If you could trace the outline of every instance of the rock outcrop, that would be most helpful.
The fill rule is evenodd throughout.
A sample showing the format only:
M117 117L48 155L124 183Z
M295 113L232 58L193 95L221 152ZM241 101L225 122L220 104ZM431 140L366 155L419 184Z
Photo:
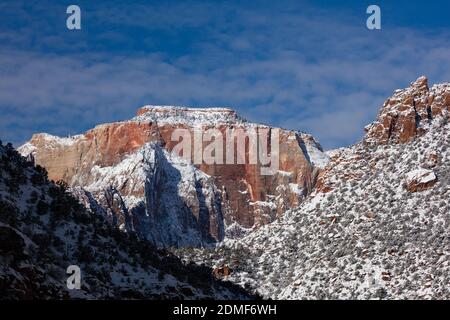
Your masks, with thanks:
M405 186L408 191L413 192L419 192L430 188L437 182L437 178L435 174L432 170L420 168L409 172L406 176Z
M181 220L178 233L186 234L194 222L198 226L195 230L203 235L203 241L192 241L184 244L197 246L201 243L222 240L226 232L232 236L273 221L289 208L296 207L313 188L318 173L329 159L311 136L300 132L285 130L248 122L240 117L232 109L216 108L198 109L194 108L147 106L138 110L136 117L128 121L100 125L84 134L66 138L61 138L45 134L35 134L30 141L18 150L25 156L31 155L36 163L46 168L52 181L62 180L72 187L80 187L91 193L89 198L111 213L116 213L119 225L126 229L126 215L131 214L130 228L147 232L147 238L156 237L148 235L151 230L142 226L156 225L154 221L142 222L151 218L150 212L160 212L158 219L167 218L158 201L166 193L171 197L179 200L178 210ZM223 163L194 162L196 148L194 141L190 147L190 164L183 165L192 175L185 176L180 167L180 157L186 157L185 153L176 155L160 152L160 160L165 163L164 170L157 169L151 174L142 164L147 161L142 149L149 143L160 146L170 153L182 141L176 136L177 130L182 129L195 139L195 130L201 127L203 133L210 129L225 139L221 147L225 158L230 146L235 150L232 165L223 159ZM278 169L270 175L262 175L261 170L267 164L251 163L250 158L251 139L246 134L250 132L267 133L268 154L277 152L270 144L270 133L276 130L279 134ZM184 242L169 232L163 244L179 246ZM243 139L235 138L227 144L227 134L230 129L243 134ZM237 161L238 143L243 143L245 150L244 162ZM203 153L211 142L203 137L200 143ZM167 188L167 176L177 180L171 182L172 186ZM151 196L156 189L161 193ZM106 196L108 191L114 195Z
M439 116L443 116L447 118L450 111L450 85L447 83L435 85L430 89L428 86L428 78L421 76L407 88L402 90L396 90L393 96L386 101L383 106L377 120L366 127L367 134L365 140L368 145L375 145L393 143L404 143L410 141L418 135L423 134L430 122L435 118Z
M402 145L412 142L433 128L441 128L447 123L450 113L450 83L437 84L429 89L427 77L421 76L407 88L396 90L391 98L387 99L380 110L377 120L366 127L366 134L362 142L364 146L371 148L376 147L387 147L397 144ZM335 166L343 166L351 169L357 161L365 161L372 175L382 170L380 163L381 155L367 160L364 155L349 153L349 149L342 149L335 152L330 158L329 166L320 172L318 176L315 190L318 192L327 193L333 190L336 184L336 179L331 177L330 171L336 176ZM421 168L414 172L423 174L441 162L442 154L432 149L421 155ZM423 183L412 178L405 180L405 188L411 192L422 191L433 186L437 178L435 177L430 181ZM355 183L361 180L363 172L356 170L344 170L338 173L342 180Z

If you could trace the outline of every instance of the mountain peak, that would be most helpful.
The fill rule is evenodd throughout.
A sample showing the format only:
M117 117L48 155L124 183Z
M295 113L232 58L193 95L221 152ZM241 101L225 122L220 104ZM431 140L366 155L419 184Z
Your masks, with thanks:
M428 83L428 78L425 76L420 76L420 77L415 80L415 81L411 83L410 87L417 90L422 91L427 91L429 90Z
M386 144L391 143L405 143L424 133L431 124L438 124L443 120L447 119L450 108L450 83L435 84L431 89L428 86L428 80L425 76L421 76L416 81L412 82L408 88L396 90L391 98L387 99L383 105L376 121L366 127L367 135L366 133L365 142L370 145Z

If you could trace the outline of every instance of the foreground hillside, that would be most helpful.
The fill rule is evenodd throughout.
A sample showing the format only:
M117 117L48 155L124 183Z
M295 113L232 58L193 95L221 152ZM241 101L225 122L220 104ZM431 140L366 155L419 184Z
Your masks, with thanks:
M225 264L232 269L229 280L261 294L266 298L287 299L450 299L450 126L448 122L450 110L450 84L435 85L429 90L426 78L421 77L407 89L397 91L384 105L376 122L367 127L367 135L361 143L335 152L330 162L321 174L315 191L300 206L285 213L281 218L240 240L228 240L214 250L177 250L178 254L189 260L207 262L214 266Z
M48 180L46 171L41 167L35 166L17 153L11 145L3 146L0 142L0 299L94 298L99 299L139 298L154 299L200 299L204 298L227 299L246 299L251 297L235 285L214 280L210 268L198 266L184 266L179 259L165 251L157 249L147 241L138 240L135 235L123 232L108 222L105 217L87 210L72 196L68 193L64 183L55 184ZM81 269L82 283L81 290L68 290L66 286L66 268L71 265L78 265Z

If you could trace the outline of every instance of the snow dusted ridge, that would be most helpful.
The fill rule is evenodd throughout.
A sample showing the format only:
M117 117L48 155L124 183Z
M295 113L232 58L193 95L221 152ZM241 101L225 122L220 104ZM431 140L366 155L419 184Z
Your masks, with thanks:
M450 111L448 107L450 104L450 83L435 84L430 89L428 86L428 79L425 77L419 77L416 81L412 82L408 88L396 90L391 98L386 100L376 121L368 125L365 129L367 132L364 142L370 145L394 143L404 143L410 141L415 137L424 133L435 118L440 119L446 119Z
M36 151L37 147L33 144L31 142L27 142L18 148L18 150L22 156L26 157L33 154Z
M55 146L56 147L62 147L60 146L66 147L73 146L77 142L85 136L83 135L76 135L68 137L60 137L46 133L41 133L33 135L36 139L40 139L46 142L49 147ZM37 147L30 142L28 142L18 148L19 152L25 157L32 153L36 151Z
M200 108L173 106L160 106L148 105L139 109L137 116L132 119L132 121L158 122L158 125L175 124L183 124L192 127L200 125L211 126L216 126L226 124L264 127L265 125L258 124L249 122L245 119L239 116L233 109L212 107L204 108ZM320 168L325 167L329 160L329 158L320 145L311 135L298 131L297 133L303 141L305 147L304 151L311 163Z
M438 85L440 95L426 102L434 116L421 120L420 126L427 129L421 132L405 131L407 127L393 125L389 136L377 135L370 131L371 144L366 140L353 146L332 153L330 162L319 176L320 185L299 207L287 211L278 220L259 229L238 240L226 240L214 250L197 250L191 253L179 248L176 253L187 261L208 262L210 266L228 265L234 270L229 279L235 283L251 288L266 298L279 299L450 299L450 202L450 137L448 85ZM413 89L406 89L414 98L406 105L419 107L427 88L424 84L424 79L419 79ZM407 139L403 132L415 134Z
M234 110L226 108L198 108L174 106L158 106L148 105L139 109L137 116L132 119L132 121L139 121L156 122L160 125L171 124L185 124L193 127L200 124L204 125L233 124L237 124L247 122L238 115Z
M83 135L76 135L68 137L60 137L46 133L37 134L39 137L51 144L57 145L68 146L72 146L78 139L83 137Z

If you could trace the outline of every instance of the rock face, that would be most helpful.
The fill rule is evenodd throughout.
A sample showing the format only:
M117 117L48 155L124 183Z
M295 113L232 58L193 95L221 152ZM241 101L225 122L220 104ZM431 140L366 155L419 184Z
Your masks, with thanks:
M437 182L437 178L434 172L431 170L420 168L421 169L414 170L410 172L406 175L406 189L411 192L417 192L425 190L431 187Z
M220 267L214 268L212 273L215 278L218 279L225 278L229 276L232 272L232 270L229 266L225 265L221 265Z
M418 78L415 82L411 83L410 87L402 90L396 90L393 96L386 101L383 106L377 120L373 123L366 127L367 134L365 142L372 145L392 143L404 143L410 141L416 136L424 133L431 120L439 116L446 116L450 111L450 85L447 83L435 85L429 90L427 78L423 76Z
M102 208L111 220L117 219L117 223L123 228L136 231L158 244L166 246L196 246L222 240L225 235L234 236L273 221L289 208L297 206L313 188L319 171L329 160L320 147L310 135L248 122L240 117L232 109L216 108L195 108L147 106L138 110L136 117L128 121L100 125L82 135L66 138L61 138L45 134L35 134L30 141L18 149L23 155L32 156L35 162L47 169L51 180L63 180L72 187L80 187L87 192L82 198L94 208ZM169 154L182 141L175 135L181 128L195 138L195 130L201 127L203 133L211 129L225 140L221 147L225 158L229 145L237 150L239 138L227 140L227 130L244 131L245 161L238 163L236 150L231 165L224 158L222 163L195 162L195 140L189 147L191 155L186 158L185 151L177 155ZM278 169L272 175L262 175L261 171L265 164L250 162L251 139L245 136L249 132L268 132L268 138L276 129L279 134ZM205 153L212 140L202 138L199 145ZM277 151L269 144L268 150L271 154ZM187 163L181 161L183 156Z
M409 143L431 130L444 127L448 121L450 114L450 83L435 84L430 90L428 86L428 79L422 75L407 88L395 90L394 94L382 106L376 121L365 127L366 134L362 142L367 147L386 147L390 145ZM442 154L430 148L421 157L420 169L406 173L405 188L412 192L422 191L433 186L438 179L430 169L441 163ZM366 160L359 154L348 154L348 149L336 150L330 158L330 165L319 173L316 185L316 191L326 193L332 191L335 187L335 179L331 178L330 172L336 172L333 167L339 166L352 167L355 162ZM339 173L341 180L359 182L363 173L356 170L345 170ZM374 157L366 164L370 169L371 174L376 174L380 169L379 159L381 157ZM431 181L425 180L430 177Z

